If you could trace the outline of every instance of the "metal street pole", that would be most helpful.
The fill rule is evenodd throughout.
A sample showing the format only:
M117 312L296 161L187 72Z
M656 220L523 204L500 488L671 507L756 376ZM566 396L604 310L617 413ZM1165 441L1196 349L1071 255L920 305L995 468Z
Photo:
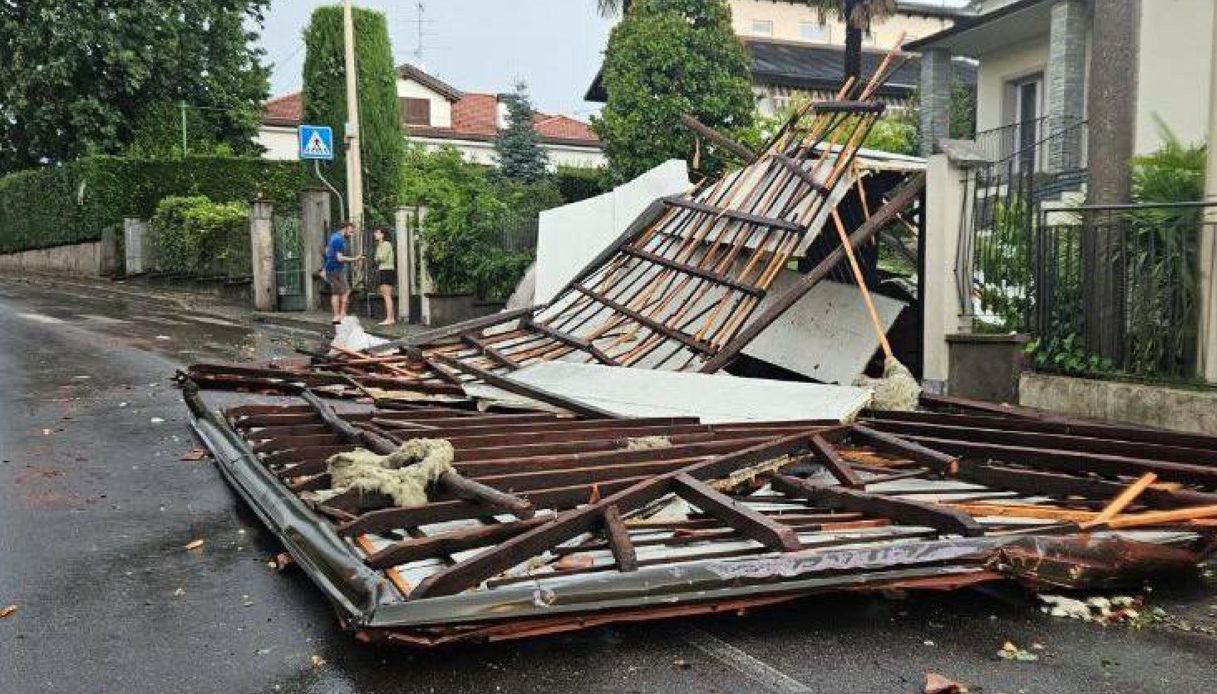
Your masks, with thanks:
M344 42L347 108L347 123L345 128L347 143L346 165L349 212L351 221L361 226L363 219L363 195L358 96L355 50L354 24L351 0L344 0Z

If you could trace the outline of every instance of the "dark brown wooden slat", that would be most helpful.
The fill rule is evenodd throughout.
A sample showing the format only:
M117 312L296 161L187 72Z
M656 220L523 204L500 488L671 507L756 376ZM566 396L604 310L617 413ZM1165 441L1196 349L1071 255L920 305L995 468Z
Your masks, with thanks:
M726 274L698 267L694 265L667 258L649 251L640 249L628 245L622 247L621 252L636 257L672 270L695 276L730 288L758 298L765 296L765 290L755 286L743 283Z
M762 216L740 210L718 207L680 196L671 196L663 198L665 204L694 211L717 218L725 218L744 223L774 228L799 234L804 233L807 229L796 222L787 220Z
M705 513L715 517L746 537L756 541L773 550L786 552L800 550L801 545L796 531L719 492L706 484L683 473L675 477L673 491Z
M527 327L540 333L558 342L585 352L605 365L620 366L618 362L593 345L589 341L564 332L527 318L525 322Z
M887 107L882 102L872 101L818 101L812 103L812 108L816 111L822 113L880 114L884 112Z
M737 157L744 163L750 163L755 160L757 155L745 145L739 143L709 126L702 123L690 114L681 114L681 121L684 126L689 129L723 148Z
M616 418L614 414L593 406L573 400L537 387L522 383L503 377L481 368L443 355L435 354L432 358L450 367L466 373L495 387L536 400L560 407L582 416L596 418Z
M888 517L897 523L930 527L941 532L969 536L982 536L985 532L984 527L965 513L939 505L876 495L858 490L813 485L807 481L784 475L777 475L771 482L772 487L781 493L808 499L819 505L864 513L870 516Z
M438 481L440 488L459 498L484 504L515 515L520 518L530 518L535 512L534 506L527 501L464 477L454 470L449 470L441 475ZM396 451L399 447L389 439L357 428L339 417L329 405L323 402L312 392L305 390L301 395L317 412L319 416L343 438L349 442L361 444L377 454L387 455Z
M563 513L553 522L524 533L494 548L460 562L425 579L412 593L412 598L454 594L479 583L581 533L591 532L601 523L604 508L613 504L627 512L660 498L671 489L676 472L650 478L577 509ZM784 455L806 451L810 434L800 433L686 467L683 472L695 479L710 479Z
M865 484L849 465L823 437L816 435L811 440L811 448L816 457L842 485L851 488L863 488Z
M868 444L880 450L907 458L944 474L953 474L958 467L958 457L935 450L898 436L882 432L860 425L852 425L851 430L851 438Z
M605 531L610 549L618 566L618 570L622 572L635 572L638 568L636 552L617 505L609 505L604 510L604 519Z
M470 333L462 333L461 340L479 350L493 361L511 370L518 370L520 367L519 363L506 356L498 349L481 339L477 335Z
M797 161L786 156L774 154L773 158L782 166L797 177L804 183L812 188L823 197L827 198L830 192L823 182L817 179Z
M679 342L692 350L706 354L712 354L715 350L707 343L657 321L623 305L596 291L580 285L575 285L575 289L592 299L609 307L654 332Z
M383 569L411 562L455 553L499 543L516 535L550 521L550 517L535 517L530 519L459 530L396 542L367 557L364 562L373 569Z

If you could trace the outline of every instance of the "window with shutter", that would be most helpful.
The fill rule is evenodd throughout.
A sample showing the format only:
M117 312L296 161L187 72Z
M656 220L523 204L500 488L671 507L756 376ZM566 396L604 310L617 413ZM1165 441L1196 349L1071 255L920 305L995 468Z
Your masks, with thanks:
M400 100L402 122L408 125L421 126L430 126L430 100L423 98L410 98L402 97Z

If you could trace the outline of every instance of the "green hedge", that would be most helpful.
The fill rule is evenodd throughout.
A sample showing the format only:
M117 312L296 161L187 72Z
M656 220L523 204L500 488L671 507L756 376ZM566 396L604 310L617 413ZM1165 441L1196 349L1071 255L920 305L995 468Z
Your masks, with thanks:
M217 203L204 196L172 196L161 200L151 220L152 245L156 250L156 268L161 271L187 275L236 277L249 275L251 258L248 226L249 204L244 202Z
M599 168L586 168L559 166L553 177L554 182L558 189L564 201L569 204L593 197L606 192L612 188L607 170Z
M202 195L218 202L246 201L259 197L280 203L294 204L303 179L299 164L238 157L193 156L182 159L140 159L97 155L60 166L24 171L0 179L0 252L11 252L98 240L104 229L120 224L124 217L150 218L161 200L170 196Z

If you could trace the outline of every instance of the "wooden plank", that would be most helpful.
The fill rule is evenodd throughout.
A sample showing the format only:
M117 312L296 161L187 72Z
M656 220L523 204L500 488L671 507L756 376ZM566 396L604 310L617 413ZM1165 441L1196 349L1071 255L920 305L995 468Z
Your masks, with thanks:
M845 257L845 250L838 246L810 271L800 277L764 310L755 316L708 361L699 370L706 373L716 372L731 363L746 346L830 274ZM925 174L917 174L888 202L880 208L850 236L851 245L856 249L869 240L880 230L896 218L897 214L918 200L925 185Z
M786 156L776 154L772 156L777 162L797 177L804 183L811 187L826 199L829 194L829 190L824 183L817 179L797 161Z
M537 387L525 384L503 377L481 368L444 355L434 354L432 359L452 368L466 373L495 387L520 395L565 409L573 413L587 417L612 419L618 416L609 412L588 404L582 403Z
M1132 528L1183 522L1217 517L1217 505L1212 506L1192 507L1170 510L1154 511L1136 514L1128 514L1114 518L1106 523L1106 527L1114 529Z
M1100 511L1092 520L1081 525L1085 528L1100 525L1113 519L1121 513L1151 485L1157 480L1157 475L1151 472L1143 475L1125 489Z
M365 561L371 568L382 569L424 559L438 557L498 543L551 520L551 517L535 517L530 519L459 530L435 535L399 541L369 555Z
M815 456L843 486L856 489L864 488L866 484L853 470L846 461L839 456L836 451L822 436L816 435L811 438L811 449Z
M961 511L939 505L877 495L863 491L834 487L816 486L804 480L784 475L779 475L770 482L774 489L782 493L808 499L819 505L890 518L898 523L930 527L941 532L966 536L981 536L985 532L983 526Z
M668 326L642 314L596 291L580 285L575 285L576 290L626 316L655 333L657 333L676 341L695 351L705 354L711 354L715 351L708 343Z
M747 504L734 500L702 482L682 473L675 477L673 491L708 515L713 516L743 535L762 544L772 550L786 552L800 550L801 545L796 531L751 508Z
M534 306L509 310L460 322L433 330L400 340L396 340L373 347L376 352L391 348L407 346L418 347L431 344L447 338L454 337L461 333L478 330L516 320L535 311L540 310L543 306Z
M882 114L887 107L882 102L872 101L842 100L840 101L817 101L810 104L814 110L821 113Z
M621 572L632 572L637 571L638 567L636 552L630 537L629 532L622 519L618 506L614 504L607 506L604 510L604 525L609 547Z
M602 522L604 509L613 504L628 512L662 497L670 491L676 474L686 474L697 480L711 479L760 462L806 450L810 434L800 433L688 466L681 471L650 478L576 509L562 513L552 522L511 539L495 548L464 560L427 578L414 590L412 597L417 598L456 594L582 533L594 531Z
M533 505L527 501L463 477L456 471L450 470L442 474L437 482L441 489L459 498L485 504L506 511L520 518L530 518L535 512ZM397 444L382 436L355 427L339 417L333 409L310 391L304 390L301 395L317 412L320 417L348 442L360 444L381 455L387 455L398 450Z
M758 287L741 282L726 274L709 270L690 264L667 258L649 251L626 245L621 248L622 253L636 257L672 270L695 276L730 288L758 298L763 297L766 291Z
M460 337L462 341L476 348L492 360L501 365L511 370L519 370L520 364L505 355L499 350L472 333L462 333Z
M851 436L881 450L907 458L944 474L953 474L958 468L958 459L954 456L921 445L895 435L877 431L868 427L856 424L851 427Z
M757 155L749 148L735 141L711 127L704 124L691 115L687 114L681 114L681 123L687 128L725 149L746 164L755 160Z
M527 327L540 333L558 342L588 353L598 361L606 365L619 366L618 362L593 345L587 340L577 337L543 324L536 322L530 317L523 320Z
M914 441L966 458L980 459L986 461L995 460L1026 465L1030 467L1073 473L1084 472L1103 475L1124 475L1137 476L1152 471L1164 480L1211 485L1217 484L1217 467L1177 463L1058 449L1025 447L921 437L906 437Z
M794 221L768 217L730 208L722 208L681 196L669 196L662 199L665 204L694 211L717 218L725 218L744 223L775 228L799 234L805 233L806 228Z

